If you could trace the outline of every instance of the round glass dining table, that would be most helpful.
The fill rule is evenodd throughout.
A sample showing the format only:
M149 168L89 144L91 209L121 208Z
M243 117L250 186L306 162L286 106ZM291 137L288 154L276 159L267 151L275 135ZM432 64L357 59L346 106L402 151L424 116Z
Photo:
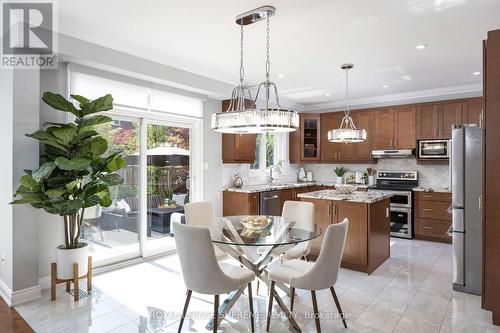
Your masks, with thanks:
M252 215L243 215L241 216L232 216L216 218L211 229L211 238L214 243L229 245L248 246L270 246L275 247L289 245L293 245L298 243L312 240L320 235L321 231L320 227L314 224L308 230L303 224L296 221L278 216Z
M272 265L279 264L280 255L297 244L315 239L321 234L321 228L315 224L311 226L303 221L288 219L278 216L245 215L243 216L232 216L216 218L210 229L211 238L213 243L224 252L255 273L256 279L269 286L270 282L267 273L267 268ZM219 308L219 320L223 318L241 295L245 286L230 294ZM295 332L302 332L279 295L275 292L275 299L281 309L286 315L289 321L291 330ZM276 282L275 286L290 295L290 289L285 285ZM206 329L213 329L213 319L207 324Z

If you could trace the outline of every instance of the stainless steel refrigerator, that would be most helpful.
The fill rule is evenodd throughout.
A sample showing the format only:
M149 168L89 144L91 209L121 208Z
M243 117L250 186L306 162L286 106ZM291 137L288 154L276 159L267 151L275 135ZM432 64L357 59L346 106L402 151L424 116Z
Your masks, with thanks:
M482 128L474 126L456 126L452 133L452 150L450 164L451 173L452 203L451 209L452 215L452 225L451 229L453 253L453 290L480 295L482 288L482 216L483 176L484 132Z

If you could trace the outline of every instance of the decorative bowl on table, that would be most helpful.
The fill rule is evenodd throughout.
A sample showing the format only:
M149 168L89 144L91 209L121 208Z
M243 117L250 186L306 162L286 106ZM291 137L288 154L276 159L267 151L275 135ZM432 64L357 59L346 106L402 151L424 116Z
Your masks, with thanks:
M268 227L272 219L266 216L246 216L248 217L244 217L241 221L241 224L247 229L255 232L259 232L263 230Z
M335 186L335 191L337 194L348 195L352 194L353 192L357 190L357 186L356 185L346 184L340 184Z

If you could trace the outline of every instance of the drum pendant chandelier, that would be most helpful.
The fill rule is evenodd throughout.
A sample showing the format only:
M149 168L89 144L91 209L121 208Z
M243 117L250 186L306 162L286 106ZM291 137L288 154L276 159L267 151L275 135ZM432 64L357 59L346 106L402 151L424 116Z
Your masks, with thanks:
M222 133L243 134L286 132L291 132L299 129L299 116L297 112L281 108L277 88L274 82L270 81L270 60L269 55L270 43L270 25L269 18L275 14L275 8L270 6L263 6L251 11L241 14L236 17L236 22L240 27L240 83L233 89L230 104L226 112L217 113L212 115L211 124L211 129L216 132ZM258 85L256 95L253 99L249 87L245 85L244 80L243 51L243 26L255 23L266 18L267 27L266 32L266 69L265 80ZM256 107L259 100L259 94L262 90L265 95L264 108ZM271 92L275 97L275 103L276 107L271 107L270 102Z
M328 131L328 141L335 143L358 143L366 141L367 134L365 129L359 129L355 126L352 118L350 115L349 105L348 84L348 71L355 66L352 64L345 64L340 67L346 72L346 104L344 114L345 114L338 129L332 129Z

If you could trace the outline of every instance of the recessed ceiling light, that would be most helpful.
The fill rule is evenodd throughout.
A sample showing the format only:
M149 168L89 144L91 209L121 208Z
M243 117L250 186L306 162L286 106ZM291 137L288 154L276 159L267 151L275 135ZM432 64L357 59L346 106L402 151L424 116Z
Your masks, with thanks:
M416 46L417 51L418 50L421 50L427 47L429 45L425 44L420 44Z
M481 72L477 71L472 73L474 76L477 76L481 74Z
M381 87L383 88L387 88L390 86L386 84L385 84Z
M277 77L279 78L283 78L286 76L283 74L278 74Z
M328 92L324 94L326 95L325 96L329 97L329 96L332 94Z

